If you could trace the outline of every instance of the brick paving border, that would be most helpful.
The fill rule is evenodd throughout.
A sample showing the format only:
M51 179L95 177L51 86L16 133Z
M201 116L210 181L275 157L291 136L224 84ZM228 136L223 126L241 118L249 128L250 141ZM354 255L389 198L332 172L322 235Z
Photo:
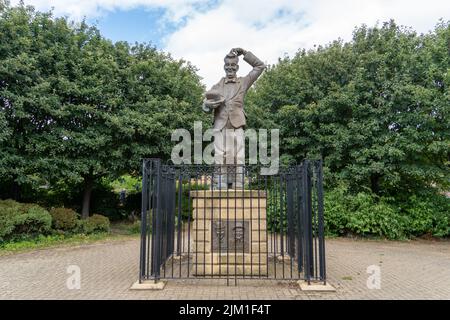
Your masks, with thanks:
M237 300L254 299L274 300L279 299L435 299L450 299L450 241L411 241L403 242L356 240L339 238L326 240L327 260L327 273L329 281L337 290L333 293L314 293L301 291L294 281L283 281L239 280L238 286L227 286L225 280L169 280L165 289L161 291L133 291L129 289L138 277L139 239L106 242L72 247L50 248L0 257L0 299L195 299L233 299ZM368 289L366 283L368 278L367 267L372 265L379 266L381 273L381 289ZM66 284L69 274L66 269L71 265L79 266L81 273L81 288L69 290Z

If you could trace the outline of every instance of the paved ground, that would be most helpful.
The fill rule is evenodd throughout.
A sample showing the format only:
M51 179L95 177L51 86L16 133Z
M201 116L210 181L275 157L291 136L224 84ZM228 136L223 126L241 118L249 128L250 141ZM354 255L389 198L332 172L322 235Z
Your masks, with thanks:
M327 258L329 282L338 290L334 293L309 293L299 290L295 283L274 281L258 282L240 281L238 286L226 286L226 282L208 280L170 281L163 291L130 291L130 286L137 280L139 239L134 240L116 241L80 246L48 249L0 257L0 299L240 299L407 299L450 299L450 242L415 241L405 242L372 241L344 239L327 239ZM70 265L80 266L81 275L81 289L67 289L67 279L72 275L66 272ZM370 275L367 271L367 267L372 265L379 266L381 273L381 289L368 289L367 280Z

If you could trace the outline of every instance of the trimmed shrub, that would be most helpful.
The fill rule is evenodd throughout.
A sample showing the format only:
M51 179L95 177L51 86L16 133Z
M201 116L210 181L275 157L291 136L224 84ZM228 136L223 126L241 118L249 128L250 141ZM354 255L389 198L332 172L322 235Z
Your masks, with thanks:
M429 235L429 236L442 237L450 236L450 199L440 194L429 192L410 196L407 202L401 205L402 210L406 219L409 232L414 236Z
M400 239L405 238L406 234L404 229L405 219L387 199L379 197L371 193L361 192L355 195L347 193L346 187L341 187L325 192L325 206L324 210L325 222L325 230L328 235L341 235L354 234L362 236L372 236L385 237L389 239Z
M96 214L94 214L88 219L90 222L94 227L94 231L97 232L109 232L110 226L110 222L108 218L102 215Z
M327 190L324 193L324 225L326 234L332 236L337 236L344 235L349 232L347 225L348 223L348 212L345 199L346 195L346 188L335 188L337 189Z
M450 199L433 192L425 192L421 194L412 195L403 200L383 197L379 197L369 192L361 192L357 194L351 194L344 186L325 191L325 230L328 235L341 235L356 234L362 236L377 236L392 239L402 239L406 237L414 237L426 235L438 237L445 237L450 235Z
M130 227L129 232L132 234L139 234L141 231L141 224L140 220L138 220L134 222Z
M384 198L379 198L369 193L358 193L357 195L348 198L348 219L347 228L352 231L352 232L362 236L372 235L381 237L385 237L389 239L404 239L407 232L404 227L405 225L405 220L395 209L395 207L385 202Z
M53 208L50 210L50 214L52 217L52 224L53 228L57 230L68 231L73 231L77 226L78 215L75 211L69 208Z
M41 207L35 204L24 204L11 200L0 200L0 241L8 241L33 238L41 234L50 234L52 218L48 211Z
M78 224L77 229L78 232L87 234L105 232L109 232L110 226L110 222L108 218L104 216L96 214L93 214L93 215L83 220L79 220L77 224Z

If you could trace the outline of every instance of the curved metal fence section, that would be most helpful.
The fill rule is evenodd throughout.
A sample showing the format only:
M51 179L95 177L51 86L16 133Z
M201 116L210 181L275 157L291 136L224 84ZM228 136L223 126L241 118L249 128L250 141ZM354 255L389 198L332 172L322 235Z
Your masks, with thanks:
M259 166L226 166L226 175L215 165L175 165L165 164L159 159L144 159L142 171L142 196L139 280L182 279L196 278L201 279L223 278L227 281L241 279L302 280L326 283L326 265L324 232L323 175L321 160L305 160L301 163L287 167L281 167L276 175L263 175Z

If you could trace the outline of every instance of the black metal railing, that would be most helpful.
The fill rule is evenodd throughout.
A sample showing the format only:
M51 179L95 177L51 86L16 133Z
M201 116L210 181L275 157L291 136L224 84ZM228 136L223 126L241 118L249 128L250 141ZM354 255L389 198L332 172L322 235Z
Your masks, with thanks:
M243 278L301 280L326 282L326 271L324 229L323 184L322 162L305 160L301 164L280 168L276 175L262 175L258 166L232 166L196 165L165 165L158 159L144 159L143 165L140 262L139 281L175 278L224 278L228 281Z

